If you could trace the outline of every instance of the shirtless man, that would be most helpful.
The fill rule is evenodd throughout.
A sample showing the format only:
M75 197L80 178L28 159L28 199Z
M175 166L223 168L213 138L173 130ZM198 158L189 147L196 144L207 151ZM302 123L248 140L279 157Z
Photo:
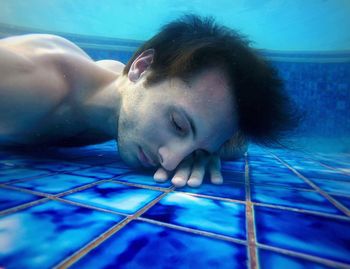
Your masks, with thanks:
M202 183L206 171L210 172L211 183L222 184L220 158L233 159L242 156L247 148L247 139L263 143L265 138L275 138L274 134L289 123L285 107L280 105L283 95L279 85L272 83L276 78L268 65L257 56L237 34L224 27L217 26L213 21L193 16L187 16L165 26L160 33L143 45L135 54L126 66L119 62L110 60L94 61L81 49L66 39L57 36L37 34L10 37L0 40L0 145L42 145L77 146L117 139L120 156L129 166L155 169L154 179L158 181L166 181L173 173L172 182L177 188L186 185L196 187ZM264 94L270 94L275 103L267 102ZM246 88L239 92L243 84ZM266 122L272 122L262 128Z

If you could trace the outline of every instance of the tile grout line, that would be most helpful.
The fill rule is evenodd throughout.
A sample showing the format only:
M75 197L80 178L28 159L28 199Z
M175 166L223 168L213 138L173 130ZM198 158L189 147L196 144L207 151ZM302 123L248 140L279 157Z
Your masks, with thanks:
M304 150L300 152L303 154L303 158L310 160L323 166L329 169L345 175L350 176L350 173L344 171L337 167L333 167L323 163L321 159L320 161L316 156L315 158L315 154L313 154L310 152ZM274 155L275 154L269 151L268 150L269 154L270 154ZM267 151L266 149L265 151Z
M282 248L272 246L258 243L257 245L259 248L268 250L283 254L288 256L300 258L310 261L320 263L320 264L330 266L335 268L339 268L350 269L350 265L345 263L327 259L309 254L304 253Z
M345 175L350 176L350 173L344 171L336 167L330 166L326 164L323 163L322 160L317 160L319 159L312 157L314 156L309 153L304 154L306 155L305 157L310 160L316 162L325 167L329 169L333 170L337 172Z
M140 217L134 217L138 214L139 216L150 208L162 198L168 193L174 191L174 188L170 189L169 187L169 191L163 190L161 191L166 192L162 194L160 199L158 199L159 197L155 198L156 202L153 204L154 200L149 203L142 208L133 215L126 216L127 218L112 227L98 237L92 240L94 241L100 237L102 237L110 231L110 235L105 239L104 239L99 243L97 243L95 247L99 246L102 243L129 223L137 218L140 220L147 220L149 219L144 219ZM260 244L256 242L253 247L256 255L256 251L255 247L259 247L271 250L279 250L280 253L287 253L288 255L306 258L317 261L318 260L323 263L335 266L344 266L344 264L336 262L331 263L331 261L326 259L320 258L310 255L296 252L277 248L266 245ZM249 206L251 210L250 215L252 223L251 224L254 229L254 213L253 209L254 205L265 205L262 204L251 202L251 198L249 178L249 169L248 162L246 157L245 173L246 183L248 179L248 184L246 184L247 208L246 207L247 220L246 224L249 228L248 209ZM79 191L83 189L91 187L98 184L103 183L103 181L113 181L113 179L106 179L104 180L100 180L97 184L96 182L92 183L74 189L73 188L74 192ZM52 195L52 198L43 198L38 201L34 201L23 205L39 203L39 201L50 200L48 199L55 200L60 200L59 196L63 196L63 193L62 194ZM112 229L119 225L121 227L113 232ZM249 248L251 247L250 240L246 242L248 246L249 244ZM287 164L286 166L290 169L295 173L291 167ZM283 163L276 155L273 156ZM316 192L320 191L316 188L314 188ZM258 268L258 265L255 264L257 267L250 267L253 268ZM122 184L126 182L124 182L117 182ZM248 239L249 237L249 229L248 229ZM251 256L251 249L249 249L250 254ZM8 187L6 184L4 188ZM152 190L152 187L148 188ZM350 268L350 267L343 267L346 268ZM92 241L91 242L86 244L90 244ZM64 193L70 192L68 191ZM207 198L211 198L210 196ZM127 222L124 224L122 223ZM245 201L242 202L245 203ZM135 186L138 187L140 186ZM12 188L15 189L17 188ZM13 207L16 208L18 207ZM89 250L88 252L92 249Z
M55 196L52 194L46 193L33 190L19 187L10 185L1 185L0 183L0 187L6 189L8 189L16 191L23 193L25 193L35 195L40 197L44 197L49 198Z
M98 207L93 205L85 204L80 202L63 199L59 197L55 197L50 199L53 201L56 201L72 205L84 208L86 208L98 211L112 214L120 216L129 217L129 218L133 215L129 214L120 212L100 207Z
M330 191L326 192L332 196L336 196L342 198L346 198L350 199L350 194L340 193Z
M156 186L143 184L131 182L118 180L119 179L109 179L110 181L116 183L129 186L134 187L151 190L160 191L164 192L168 190L169 190L170 187L172 187L172 186L166 187Z
M109 229L97 237L93 239L88 243L86 245L79 249L71 255L69 256L58 264L52 267L55 268L68 268L85 255L92 250L97 247L129 223L132 219L131 219L127 217L122 221L113 226Z
M259 265L257 259L256 240L254 222L254 216L253 205L251 201L250 184L250 180L248 158L248 154L246 151L245 156L245 180L246 202L246 217L247 241L248 248L249 264L249 268L252 269L258 269Z
M252 202L253 205L258 206L266 207L284 210L289 211L298 212L300 213L313 215L317 216L326 217L330 219L336 219L341 220L350 221L350 218L346 216L340 215L331 214L317 211L305 210L306 209L295 208L277 205L268 204L264 203Z
M180 193L181 193L197 197L201 198L205 198L215 200L230 202L241 204L246 204L246 201L242 200L233 199L224 197L213 196L204 194L193 193L179 190L175 190L171 192ZM244 185L243 183L242 185Z
M6 209L0 211L0 216L15 213L22 210L40 203L51 201L59 201L63 202L70 201L60 198L60 197L64 196L84 190L95 186L101 184L110 182L114 182L113 179L103 179L90 183L65 191L55 194L46 193L40 192L33 190L5 184L0 184L0 188L3 188L13 190L24 193L35 195L42 198L37 200L16 206ZM92 207L87 204L82 203L78 206L93 208L91 209L101 209L97 207ZM104 211L103 207L101 210ZM114 183L119 183L118 181ZM128 185L127 183L123 185ZM156 190L159 191L161 190Z
M0 212L0 217L2 217L8 215L17 213L17 212L33 206L39 205L46 202L50 201L50 199L49 198L41 197L43 198L34 201L28 202L23 204L8 208L9 209L5 209L1 211Z
M10 180L9 181L5 181L1 183L0 184L1 185L12 184L24 182L28 181L42 178L47 177L53 176L57 174L58 174L58 172L56 173L53 172L51 173L41 175L37 175L37 176L23 178Z
M197 229L187 227L169 223L167 223L151 219L149 219L140 217L136 219L145 222L154 224L158 226L169 228L171 229L183 231L187 233L200 235L214 239L241 244L245 246L247 245L247 242L244 240L232 237L225 235L215 233Z
M333 198L310 180L301 174L287 163L281 159L276 155L272 153L271 153L275 158L285 165L291 170L298 176L302 179L312 187L319 193L323 196L332 204L341 211L347 216L350 217L350 210L348 210L348 209Z
M292 187L284 185L273 183L264 183L258 182L260 183L252 183L250 184L259 187L274 188L281 189L294 190L306 192L313 192L313 193L317 192L316 190L312 189L308 189L300 187ZM254 174L253 172L252 174Z
M236 243L246 245L246 241L234 238L228 237L224 235L217 234L199 230L192 229L187 227L180 226L167 223L163 223L155 220L138 217L137 220L138 220L169 228L186 232L191 233L197 234L215 239L227 241ZM273 251L291 256L300 257L309 260L332 266L337 266L342 269L342 263L335 262L331 260L320 258L316 256L310 255L281 248L271 246L257 243L256 246ZM127 214L116 212L82 204L59 198L55 198L51 200L54 200L59 201L70 204L100 211L117 215L125 216L130 218L131 216ZM27 203L25 207L27 207L31 204L36 205L50 200L49 198L44 198L39 200ZM350 268L350 267L343 267L346 268Z
M245 200L239 200L228 198L212 196L209 195L185 192L176 189L171 189L172 186L168 188L150 186L146 185L131 183L122 181L118 181L113 179L102 179L97 181L65 191L57 194L51 194L47 193L39 192L32 190L4 184L0 184L0 188L5 188L17 191L34 195L44 198L50 198L46 201L53 200L59 200L60 197L84 190L95 186L101 184L110 182L140 188L164 192L168 191L171 192L179 192L201 198L207 198L209 199L225 201L243 204L247 204ZM262 206L287 210L322 216L326 216L331 218L348 220L348 217L324 212L309 210L298 208L277 205L264 203L252 202L253 205ZM9 212L14 213L21 210L26 208L32 206L35 201L34 201L0 211L0 215L5 215ZM317 190L300 189L300 190L318 193ZM81 203L81 205L85 205L90 206L87 204Z
M131 216L127 217L126 219L112 227L95 239L88 243L83 247L78 250L70 256L65 259L53 268L68 268L85 255L92 250L97 247L127 225L127 224L136 219L142 214L149 209L159 201L171 191L164 192L152 201Z
M44 198L35 201L29 202L24 204L0 211L0 216L16 212L26 208L50 201L56 201L81 207L99 211L125 217L130 218L134 215L130 214L124 213L111 210L75 201L68 200L53 196L49 198L42 197ZM166 227L191 233L198 234L206 236L213 238L237 243L246 245L246 241L223 235L190 228L183 226L176 225L168 223L164 223L159 221L154 220L140 217L138 217L137 220L143 221Z

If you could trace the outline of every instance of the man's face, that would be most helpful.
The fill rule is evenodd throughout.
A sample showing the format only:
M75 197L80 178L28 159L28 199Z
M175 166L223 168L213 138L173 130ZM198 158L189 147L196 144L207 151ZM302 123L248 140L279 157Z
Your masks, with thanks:
M145 88L144 83L149 70L136 82L131 82L127 90L123 95L118 124L118 145L121 158L132 167L147 166L161 166L169 171L175 169L182 160L196 150L204 150L210 152L216 152L222 144L234 134L236 123L234 100L224 76L218 69L208 69L195 76L189 85L177 78L166 80L153 86ZM144 160L145 154L149 165Z

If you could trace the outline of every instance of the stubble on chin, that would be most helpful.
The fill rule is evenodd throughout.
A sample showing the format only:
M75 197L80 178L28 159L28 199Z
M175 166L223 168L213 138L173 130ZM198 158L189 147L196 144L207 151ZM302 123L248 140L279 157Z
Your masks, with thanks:
M117 142L119 155L123 162L129 166L135 168L139 167L139 165L134 153L133 152L131 147L126 145L128 144L126 142L122 137L118 137L118 141Z

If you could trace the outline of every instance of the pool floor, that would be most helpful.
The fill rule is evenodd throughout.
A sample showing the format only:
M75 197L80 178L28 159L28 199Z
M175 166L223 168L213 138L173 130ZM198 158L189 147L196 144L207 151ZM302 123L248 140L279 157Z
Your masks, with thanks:
M222 167L225 184L218 186L207 183L198 188L176 188L169 182L160 184L153 181L152 173L130 169L122 163L116 151L115 141L79 148L57 148L28 152L0 151L0 268L205 268L350 268L350 153L327 154L265 149L251 145L245 157L233 162L223 162Z

